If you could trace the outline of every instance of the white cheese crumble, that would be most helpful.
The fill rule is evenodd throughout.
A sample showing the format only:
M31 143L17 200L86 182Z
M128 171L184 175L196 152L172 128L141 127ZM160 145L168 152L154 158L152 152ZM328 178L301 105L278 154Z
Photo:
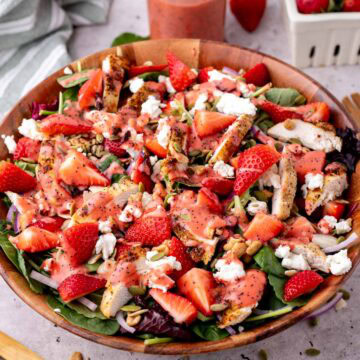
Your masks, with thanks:
M350 232L352 228L351 226L352 224L352 219L350 218L346 220L341 219L335 226L335 233L338 235L344 234Z
M109 74L111 70L111 66L109 57L107 57L103 60L102 65L102 69L105 73Z
M224 259L220 259L216 262L215 267L218 272L214 274L214 276L217 280L224 281L233 281L245 276L245 273L243 265L240 261L232 261L229 263Z
M142 195L142 205L144 209L153 199L152 200L152 195L149 193L145 191Z
M318 189L322 189L324 185L324 178L323 174L319 174L308 173L305 177L305 184L307 188L311 190Z
M229 93L224 93L220 98L220 99L216 105L217 110L224 114L231 115L239 116L245 114L253 116L257 115L256 114L256 106L251 103L250 99L245 98L241 98L233 94Z
M275 251L275 256L282 259L288 257L290 254L290 247L286 245L280 245Z
M182 269L182 266L180 262L173 256L165 256L157 260L153 261L151 259L158 254L158 251L154 250L155 251L148 251L146 254L146 264L149 269L155 269L163 266L166 265L170 266L171 268L178 271Z
M283 267L288 269L295 270L303 271L304 270L309 270L311 269L305 258L302 254L296 254L290 253L287 257L283 258L282 263L281 263Z
M137 218L139 218L142 214L142 210L133 205L130 204L126 205L126 206L118 217L121 222L132 222L134 217Z
M104 234L109 233L111 233L112 229L113 221L111 217L109 217L106 221L102 221L100 220L98 224L99 228L99 231Z
M268 212L267 203L263 201L254 200L250 202L247 207L247 212L251 215L253 216L260 212L265 213L267 213Z
M137 134L135 137L135 141L138 143L143 143L144 141L144 135L140 133L141 134Z
M43 134L39 131L38 127L38 123L33 119L23 119L22 123L18 129L19 133L26 137L30 138L34 140L43 140L44 138Z
M347 249L339 251L337 254L327 256L327 260L326 261L329 267L332 274L335 275L342 275L346 273L351 270L352 264L351 260L348 256L347 253Z
M150 163L152 165L153 167L158 160L158 158L155 154L154 156L151 156L149 157Z
M143 79L139 78L136 78L129 81L130 86L129 87L129 88L132 93L136 93L144 84L145 83Z
M194 105L190 111L190 113L193 117L195 115L195 111L200 110L206 110L206 103L208 99L208 97L207 93L200 93Z
M269 187L273 187L277 189L281 188L281 181L280 176L278 173L278 168L276 164L275 164L258 179L259 183L259 186L260 190L263 190L264 186Z
M66 67L65 67L63 72L65 73L63 74L69 75L73 74L73 72L68 66Z
M234 81L236 80L231 76L227 74L225 74L217 70L210 70L212 71L208 71L209 82L220 81L223 79L228 79Z
M2 140L3 139L6 146L8 150L9 154L13 154L15 152L16 148L16 143L13 135L8 136L4 135L1 135Z
M171 128L168 123L168 118L166 117L161 119L160 119L158 123L158 132L156 137L158 142L162 147L166 149L168 146L170 140L171 132Z
M218 173L221 176L227 178L233 178L235 175L235 169L230 165L223 162L225 161L221 160L215 163L213 169L214 167L214 171Z
M176 93L176 91L173 86L169 77L161 75L158 78L158 82L161 83L165 83L166 87L168 93L172 94Z
M142 104L141 109L141 114L149 114L152 119L159 117L162 112L161 107L161 101L156 99L155 96L151 95L150 95L144 103Z
M324 220L328 223L331 228L334 228L335 227L337 223L337 219L333 216L329 216L327 215L323 217L323 221Z
M115 236L111 233L106 233L108 234L101 235L98 240L96 244L95 249L96 254L98 254L102 253L103 260L107 260L111 256L114 251L116 244L117 240Z

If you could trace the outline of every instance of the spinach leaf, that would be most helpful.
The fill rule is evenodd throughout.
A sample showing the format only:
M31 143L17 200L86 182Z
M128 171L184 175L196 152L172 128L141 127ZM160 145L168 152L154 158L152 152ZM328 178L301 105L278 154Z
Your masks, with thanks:
M78 93L80 88L80 86L76 85L78 86L76 86L69 88L63 92L63 98L64 102L68 100L73 101L77 101L78 97Z
M288 279L286 278L279 277L268 273L268 277L269 283L272 287L274 291L277 298L285 304L292 306L301 306L307 303L307 300L303 298L299 298L292 300L294 301L287 302L283 300L283 291L285 284Z
M37 165L36 163L29 163L24 161L18 160L20 161L15 161L15 165L19 167L23 170L30 174L30 175L35 176L36 169Z
M119 323L115 320L104 320L97 318L89 318L81 314L60 302L58 299L51 295L47 296L47 302L50 308L54 309L61 316L73 324L93 332L106 335L113 335L118 332L119 328Z
M138 75L137 77L142 79L145 81L158 81L158 77L161 75L166 76L168 76L168 72L164 71L158 71L156 72L148 72Z
M44 287L42 284L34 280L29 277L29 272L31 269L24 258L21 252L16 249L8 239L7 234L1 233L0 236L0 246L9 260L10 260L17 269L25 278L29 284L31 290L38 294L43 293Z
M71 74L65 75L58 78L57 77L57 81L62 87L67 88L71 88L81 84L85 82L89 79L91 75L94 71L94 69L87 69Z
M119 160L118 157L112 154L108 156L98 165L99 170L102 172L103 172L110 167L110 165L114 162L118 162L119 164Z
M126 32L117 36L112 42L111 47L112 47L125 44L130 43L147 40L149 40L149 36L143 37L133 33Z
M76 302L71 302L66 304L59 298L57 299L65 306L75 311L79 314L84 316L88 318L97 318L102 320L106 320L107 319L98 308L96 311L92 311L85 306L80 303Z
M279 105L284 106L294 106L303 104L306 102L306 98L302 95L295 89L291 88L272 88L266 92L265 96L267 100Z
M197 323L193 326L191 328L194 333L201 338L205 340L212 341L220 340L225 338L229 336L229 334L226 330L218 328L215 323L202 322L198 322L200 323Z
M117 183L119 183L122 178L127 177L129 176L125 174L113 174L111 178L111 182L112 184Z
M85 265L89 272L96 272L101 264L102 264L102 261L98 261L92 264L87 264L89 263L85 264Z
M255 262L259 265L262 270L268 274L271 274L279 277L283 277L285 271L278 259L277 259L273 250L273 249L268 246L264 246L254 257Z

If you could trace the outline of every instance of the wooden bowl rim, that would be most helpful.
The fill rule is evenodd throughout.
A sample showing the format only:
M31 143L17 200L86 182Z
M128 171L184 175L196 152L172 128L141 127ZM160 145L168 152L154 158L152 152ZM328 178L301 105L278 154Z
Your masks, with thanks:
M67 321L47 307L44 295L35 295L27 285L25 279L17 271L4 254L0 250L0 274L8 285L15 293L20 298L35 311L53 323L72 333L94 342L122 350L145 353L169 355L180 355L197 354L229 349L249 344L271 336L297 323L329 300L350 276L360 261L360 243L351 248L350 255L353 261L353 266L350 272L342 276L329 276L307 304L292 312L254 329L216 341L178 342L149 346L145 346L142 340L121 336L107 336L94 333L74 325ZM235 48L251 53L260 55L265 59L271 59L313 83L334 102L342 114L355 128L360 128L350 117L341 103L323 86L306 74L281 60L269 55L237 45L205 40L200 40L200 44L221 45L226 47ZM24 95L5 116L1 123L9 121L13 111L19 106L22 100L31 92L40 87L52 76L65 68L65 67L52 74ZM115 52L117 48L123 48L127 45L105 49L74 61L72 64L101 56L105 53ZM167 41L177 41L181 40L190 44L191 39L168 39L164 40L146 40L147 45L150 41L155 45ZM146 42L138 42L137 47Z

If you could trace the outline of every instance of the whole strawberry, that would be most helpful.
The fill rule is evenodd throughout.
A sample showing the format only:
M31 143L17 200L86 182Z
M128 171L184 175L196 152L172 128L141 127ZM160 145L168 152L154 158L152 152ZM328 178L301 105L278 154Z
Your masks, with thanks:
M243 28L249 32L253 32L258 26L262 18L265 11L266 5L266 0L230 0L230 4L231 10L234 15Z
M290 278L286 283L284 287L284 293L283 297L285 301L289 302L302 295L312 292L316 288L323 282L323 278L318 274L314 271L310 270L306 270L298 273Z
M343 10L346 12L360 12L360 0L345 0L344 3Z
M304 14L309 14L325 12L328 8L329 4L329 0L296 0L298 11Z

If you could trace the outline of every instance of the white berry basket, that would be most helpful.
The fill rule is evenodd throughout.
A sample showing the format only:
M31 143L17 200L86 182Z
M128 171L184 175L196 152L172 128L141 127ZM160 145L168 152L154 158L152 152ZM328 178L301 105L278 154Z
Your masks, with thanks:
M336 65L351 65L360 64L360 12L344 12L313 14L303 14L299 13L296 5L296 0L283 0L284 16L286 21L292 56L292 64L300 68Z

